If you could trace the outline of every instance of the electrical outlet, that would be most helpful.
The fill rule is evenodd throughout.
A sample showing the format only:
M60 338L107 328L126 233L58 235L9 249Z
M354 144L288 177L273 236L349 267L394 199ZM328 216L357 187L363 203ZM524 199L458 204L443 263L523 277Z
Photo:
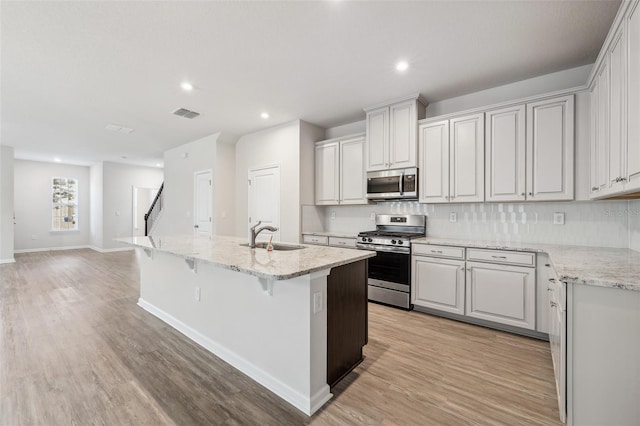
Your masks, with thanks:
M318 312L322 311L323 307L323 300L322 293L320 292L316 292L313 296L313 300L314 304L313 309L314 314L318 313Z
M201 288L199 287L195 287L195 300L198 302L202 301L201 300Z
M564 225L565 223L565 213L561 212L556 212L555 214L554 212L553 221L554 225Z
M31 234L31 239L33 240L37 240L37 235L33 234L32 236Z
M457 213L455 212L450 212L450 216L449 218L450 222L457 222Z
M375 221L375 216L376 216L375 212L371 212L370 215L370 221L373 222Z
M337 211L333 210L331 212L331 220L335 220L336 218L336 212Z

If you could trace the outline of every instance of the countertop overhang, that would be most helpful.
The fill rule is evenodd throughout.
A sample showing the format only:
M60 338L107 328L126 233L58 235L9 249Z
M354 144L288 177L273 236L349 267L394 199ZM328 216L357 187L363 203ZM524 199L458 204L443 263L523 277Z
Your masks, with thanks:
M119 242L149 250L155 250L208 263L216 266L270 280L285 280L323 270L367 259L376 255L373 251L338 248L326 246L304 245L304 249L287 251L273 251L269 252L260 248L250 248L240 244L246 244L246 239L236 237L214 236L210 237L192 236L151 236L147 237L133 237L116 239Z

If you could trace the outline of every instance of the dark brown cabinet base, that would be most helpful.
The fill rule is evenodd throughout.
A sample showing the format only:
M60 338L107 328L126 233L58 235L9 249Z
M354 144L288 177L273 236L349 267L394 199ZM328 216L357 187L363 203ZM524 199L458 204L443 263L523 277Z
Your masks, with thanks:
M367 344L368 336L367 268L367 260L357 262L333 268L327 280L327 382L330 387L334 386L362 361L363 357L362 350L363 346Z

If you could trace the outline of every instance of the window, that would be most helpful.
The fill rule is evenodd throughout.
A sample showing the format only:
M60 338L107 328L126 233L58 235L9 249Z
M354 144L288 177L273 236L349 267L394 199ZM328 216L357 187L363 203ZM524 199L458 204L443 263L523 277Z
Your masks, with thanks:
M77 212L78 208L77 199L78 183L77 179L69 178L52 178L52 230L57 231L78 230L77 217Z

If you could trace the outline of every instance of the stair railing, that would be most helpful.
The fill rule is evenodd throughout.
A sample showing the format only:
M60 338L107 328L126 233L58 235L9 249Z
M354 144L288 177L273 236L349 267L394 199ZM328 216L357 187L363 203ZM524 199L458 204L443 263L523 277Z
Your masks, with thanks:
M145 236L149 236L149 232L152 230L156 220L163 207L163 193L164 181L158 191L148 211L144 216L145 222Z

